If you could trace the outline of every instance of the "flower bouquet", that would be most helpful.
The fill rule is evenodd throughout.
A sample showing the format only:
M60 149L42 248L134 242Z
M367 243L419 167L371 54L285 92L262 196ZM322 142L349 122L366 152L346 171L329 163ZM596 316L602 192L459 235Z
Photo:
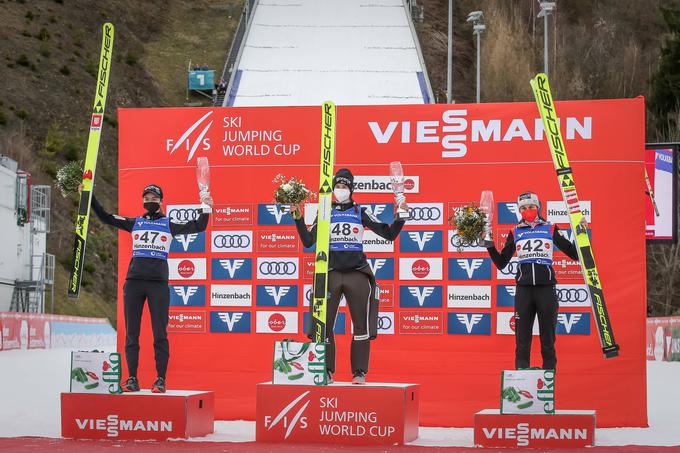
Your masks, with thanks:
M273 181L276 186L274 197L276 203L289 206L294 205L299 205L308 200L313 200L316 198L316 194L307 189L303 181L295 177L287 177L282 174L277 174ZM296 219L301 217L302 213L298 210L293 214Z
M76 161L70 161L57 171L55 184L64 198L68 197L71 194L77 192L78 186L82 183L83 175L82 162Z
M479 243L483 233L485 233L485 227L487 220L487 215L480 207L472 205L467 205L456 208L448 221L451 226L457 230L457 234L461 240L457 246L459 253L464 247Z

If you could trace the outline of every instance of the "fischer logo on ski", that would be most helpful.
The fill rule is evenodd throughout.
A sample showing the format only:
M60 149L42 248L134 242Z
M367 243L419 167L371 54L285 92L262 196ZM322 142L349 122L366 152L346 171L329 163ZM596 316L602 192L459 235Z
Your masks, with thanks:
M584 216L581 210L571 167L570 167L559 125L556 112L547 77L545 74L538 74L530 83L534 94L544 127L558 178L559 185L569 214L570 223L573 235L576 241L581 267L586 280L593 304L592 308L601 344L605 358L612 358L618 356L619 346L614 340L614 336L606 306L600 279L596 266L589 237L586 229L580 224Z
M100 140L107 94L114 35L114 26L110 23L104 23L102 30L102 43L100 57L96 92L90 124L90 129L82 179L83 188L80 198L75 230L75 240L72 263L68 286L68 295L71 299L79 297L86 243L90 211L91 196L94 182L96 163Z

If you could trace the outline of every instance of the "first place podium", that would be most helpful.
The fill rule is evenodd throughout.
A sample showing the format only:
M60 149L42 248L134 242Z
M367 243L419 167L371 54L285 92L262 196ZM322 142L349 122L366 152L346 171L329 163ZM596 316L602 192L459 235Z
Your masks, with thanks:
M83 393L61 393L61 424L63 437L79 439L140 440L163 440L171 438L184 438L204 436L214 432L214 393L206 391L191 391L171 390L163 394L155 394L146 389L142 391L118 395Z
M364 385L353 385L349 383L337 383L326 386L277 385L269 383L257 384L256 437L257 442L314 443L326 443L360 445L388 445L403 444L414 440L418 437L419 415L419 386L415 384L372 383Z

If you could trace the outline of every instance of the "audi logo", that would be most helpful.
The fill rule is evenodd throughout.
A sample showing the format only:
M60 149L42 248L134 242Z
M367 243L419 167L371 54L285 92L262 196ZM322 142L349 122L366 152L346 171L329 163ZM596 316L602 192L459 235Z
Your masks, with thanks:
M558 300L562 302L586 302L589 296L588 291L584 288L557 288L556 291Z
M297 270L296 264L292 262L262 262L259 266L259 270L261 274L266 275L294 275Z
M377 328L379 329L386 330L391 328L392 326L392 320L390 317L384 316L379 316L377 321Z
M180 222L185 222L192 221L198 219L201 209L199 208L190 209L184 208L174 208L169 210L168 217L172 220Z
M311 302L312 298L312 289L310 288L306 291L305 295L307 302Z
M514 261L510 261L505 268L500 271L503 275L513 275L517 274L519 267L519 262Z
M420 221L436 221L440 219L442 215L442 213L440 209L433 207L411 207L409 210L411 220Z
M222 235L215 235L213 238L213 243L215 247L224 248L244 248L248 247L251 243L251 239L246 235L230 234Z
M461 236L457 234L453 234L450 240L450 244L454 247L458 248L459 247L479 247L480 243L478 239L471 241L466 240Z

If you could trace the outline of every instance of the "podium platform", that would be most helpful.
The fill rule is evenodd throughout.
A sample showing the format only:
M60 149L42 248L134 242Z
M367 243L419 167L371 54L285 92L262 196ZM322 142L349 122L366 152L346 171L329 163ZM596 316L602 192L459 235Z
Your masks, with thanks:
M171 390L164 394L153 393L149 390L118 395L79 393L61 393L61 424L63 437L79 439L97 439L162 440L170 438L181 438L198 437L213 433L214 427L214 393L207 391L193 391Z
M268 382L257 384L256 422L256 442L312 443L327 443L357 445L388 445L401 444L415 440L418 436L419 416L419 384L371 383L364 385L353 385L349 383L336 383L326 386L276 385Z
M596 412L592 410L561 410L551 414L500 414L499 409L487 409L476 413L474 417L474 440L475 446L482 447L533 448L571 448L593 446L596 421Z

